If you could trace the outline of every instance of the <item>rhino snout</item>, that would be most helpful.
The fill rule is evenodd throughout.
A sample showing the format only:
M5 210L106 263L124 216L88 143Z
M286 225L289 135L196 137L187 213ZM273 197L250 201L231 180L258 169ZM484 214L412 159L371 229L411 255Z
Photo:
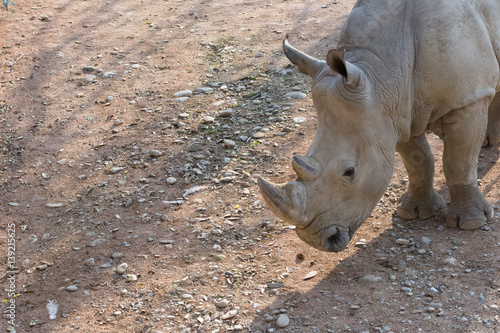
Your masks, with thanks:
M337 226L331 226L326 229L320 232L314 232L310 230L297 228L296 232L299 238L311 246L319 250L327 252L339 252L344 250L347 248L350 241L352 239L353 233L349 227Z

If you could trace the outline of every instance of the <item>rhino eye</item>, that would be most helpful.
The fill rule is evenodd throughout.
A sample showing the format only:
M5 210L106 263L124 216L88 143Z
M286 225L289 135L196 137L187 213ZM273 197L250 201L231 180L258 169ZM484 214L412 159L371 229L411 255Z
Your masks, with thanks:
M350 167L345 170L344 175L345 177L349 177L353 176L355 172L355 168L354 167Z

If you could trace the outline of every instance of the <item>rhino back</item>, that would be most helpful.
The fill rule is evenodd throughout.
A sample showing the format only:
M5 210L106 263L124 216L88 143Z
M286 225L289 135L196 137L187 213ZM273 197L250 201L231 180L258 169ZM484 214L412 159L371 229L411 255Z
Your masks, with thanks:
M493 96L500 88L499 50L500 34L500 1L480 0L415 0L411 1L397 0L382 0L378 1L358 0L344 26L338 43L347 49L346 59L367 69L381 102L386 105L387 112L393 117L411 119L411 131L414 136L424 131L428 123L437 119L450 110L461 107L486 96Z

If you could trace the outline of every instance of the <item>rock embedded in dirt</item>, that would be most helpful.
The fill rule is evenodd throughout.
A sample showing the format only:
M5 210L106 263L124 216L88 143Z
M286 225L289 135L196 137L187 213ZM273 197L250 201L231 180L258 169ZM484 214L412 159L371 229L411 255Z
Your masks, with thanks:
M430 238L423 236L421 238L422 243L426 244L426 245L430 244L431 240Z
M109 71L107 72L106 72L101 75L102 79L112 78L113 77L117 75L119 73L116 71Z
M96 75L87 75L83 80L84 83L91 83L95 81L96 81L97 77Z
M95 265L95 261L94 258L90 258L86 260L85 259L84 264L86 266L91 267Z
M234 147L236 145L235 141L227 139L226 139L223 141L224 145L224 146L229 147Z
M183 97L190 96L194 93L190 90L185 90L181 91L174 93L173 97Z
M206 116L202 118L203 122L203 123L207 124L210 123L214 123L215 119L215 118L210 116Z
M304 123L306 122L306 118L304 117L294 117L293 119L293 123L298 124Z
M402 238L400 238L396 240L396 244L401 245L405 245L409 244L409 240Z
M290 321L289 317L285 314L280 314L276 322L276 325L281 328L285 328L285 327L289 326Z
M256 132L252 134L252 137L255 139L260 139L265 137L265 133L261 132Z
M126 263L122 263L116 267L116 273L120 275L123 275L127 269L128 268L128 264Z
M206 94L212 93L214 89L210 87L200 87L194 90L196 91L194 92Z
M312 271L308 273L301 279L306 280L307 280L311 279L316 276L318 272L316 271Z
M163 153L161 151L157 150L150 150L148 153L150 157L159 157L163 155Z
M214 258L215 260L221 262L219 261L224 261L226 258L226 256L222 254L218 254L214 256Z
M234 113L233 109L228 109L226 110L220 111L218 114L219 117L229 117Z
M166 180L167 184L172 185L176 183L177 181L178 180L174 177L168 177Z
M219 301L215 304L218 308L225 308L229 305L229 301L225 299L223 299Z
M223 320L227 320L235 317L237 314L238 313L237 310L232 310L224 314L221 318Z
M123 253L119 252L115 252L110 256L114 259L121 259L123 257Z
M76 285L71 285L65 288L67 291L73 292L77 290L78 288L78 286Z
M304 93L296 91L292 92L290 92L286 94L285 93L285 98L298 99L303 99L307 97L308 96Z
M91 66L85 66L82 68L82 72L85 73L90 73L95 71L96 69L95 67Z
M367 275L363 277L363 281L367 283L374 283L379 282L383 279L381 277L373 275Z
M138 280L138 279L137 275L133 274L126 274L128 275L124 275L128 283L129 282L134 282Z

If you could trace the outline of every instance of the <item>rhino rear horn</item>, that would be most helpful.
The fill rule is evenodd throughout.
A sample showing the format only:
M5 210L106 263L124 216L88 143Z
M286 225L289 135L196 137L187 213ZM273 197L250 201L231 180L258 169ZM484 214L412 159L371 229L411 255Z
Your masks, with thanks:
M291 224L296 225L307 223L308 221L305 215L306 209L307 192L304 185L299 182L291 182L284 184L273 184L260 177L258 179L259 190L268 206L275 215Z
M325 66L325 63L317 59L306 54L291 46L288 41L288 36L283 42L283 47L285 54L290 61L295 64L301 73L306 74L313 78L314 78L319 71Z
M307 181L311 181L315 179L319 176L321 172L321 168L319 163L314 159L312 157L308 157L299 155L294 155L292 166L297 175L299 179Z

